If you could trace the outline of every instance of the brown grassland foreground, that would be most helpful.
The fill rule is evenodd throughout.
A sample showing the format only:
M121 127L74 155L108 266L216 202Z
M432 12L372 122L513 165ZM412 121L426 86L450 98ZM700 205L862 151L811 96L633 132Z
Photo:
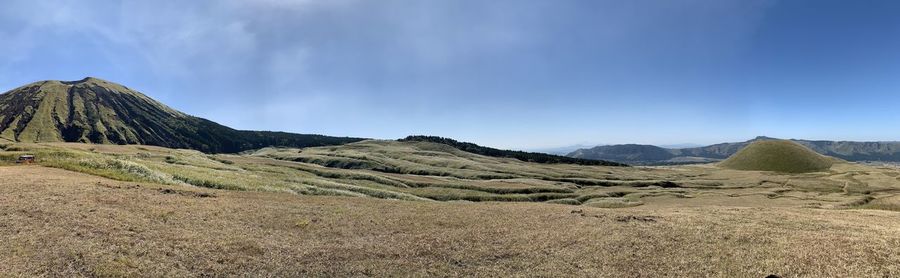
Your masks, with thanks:
M785 277L900 277L900 206L898 169L838 162L827 172L796 174L726 170L709 165L648 168L599 167L533 164L461 153L432 145L365 142L346 146L298 150L272 149L240 155L205 155L190 151L141 146L107 146L74 144L6 145L1 153L7 158L23 153L37 153L39 165L0 167L0 276L107 277L134 276L556 276L642 277L675 276L760 277L773 274Z

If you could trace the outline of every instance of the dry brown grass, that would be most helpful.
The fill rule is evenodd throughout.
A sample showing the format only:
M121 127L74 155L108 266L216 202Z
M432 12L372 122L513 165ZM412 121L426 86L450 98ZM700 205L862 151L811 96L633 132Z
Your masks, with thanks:
M881 203L878 199L900 194L900 168L876 167L843 162L834 164L828 172L789 174L772 172L727 170L710 165L666 167L599 167L559 164L538 164L506 159L481 156L430 143L408 143L372 140L340 146L299 149L269 148L242 155L211 155L189 150L178 150L147 146L94 145L69 143L5 144L1 147L11 151L0 152L0 162L14 160L17 155L28 152L36 153L40 164L126 181L149 182L233 190L283 192L308 195L352 196L410 200L549 202L561 204L598 206L608 208L638 206L702 206L708 204L740 204L794 207L845 208L863 207L870 201ZM622 199L590 200L598 197L613 197ZM887 205L865 207L892 209Z
M27 152L37 153L40 164L83 172L33 166L0 167L0 273L12 276L611 276L787 276L900 276L900 204L900 169L837 162L828 172L798 174L720 169L712 165L665 167L601 167L539 164L480 156L424 144L369 141L344 146L303 149L268 149L245 155L208 155L193 151L153 147L70 144L5 144L0 163Z
M785 207L770 208L763 200L759 206L722 206L713 204L691 207L652 206L612 209L529 203L477 203L401 201L366 198L310 196L265 192L243 192L116 181L62 170L35 166L0 167L0 273L12 276L106 276L563 276L640 277L677 276L762 277L766 275L827 277L900 277L900 212L873 210L833 210ZM765 198L760 195L729 197L706 195L681 200Z
M894 195L896 196L885 197L876 199L869 202L861 206L862 208L871 209L878 209L885 210L896 211L900 212L900 195Z

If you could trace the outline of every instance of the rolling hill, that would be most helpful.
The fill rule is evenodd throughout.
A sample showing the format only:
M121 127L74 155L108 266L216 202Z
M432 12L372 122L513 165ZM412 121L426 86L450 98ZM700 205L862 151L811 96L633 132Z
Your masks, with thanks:
M271 146L302 147L342 144L364 140L360 138L336 137L280 132L236 130L202 118L191 116L173 109L138 92L121 85L95 78L90 77L77 81L40 81L17 88L0 95L0 138L16 142L73 142L107 144L140 144L192 149L213 153L234 152Z
M778 140L774 138L762 136L743 142L723 143L702 147L675 149L671 149L648 145L619 145L599 146L587 149L581 149L568 154L567 156L577 158L606 160L636 165L662 165L717 162L726 159L752 143L757 141ZM804 146L820 154L839 158L850 161L873 161L900 162L900 142L861 142L789 139L792 141Z
M476 154L494 157L514 158L522 161L540 163L550 163L548 164L560 163L601 166L627 166L626 164L602 160L584 159L561 156L542 153L504 150L486 147L471 143L465 142L461 142L448 138L433 136L409 136L398 141L404 142L429 142L442 144L451 146L460 150Z
M819 154L800 144L786 140L759 140L748 145L724 161L718 164L720 167L739 170L746 170L769 171L791 173L801 173L823 171L829 169L835 161L830 158Z

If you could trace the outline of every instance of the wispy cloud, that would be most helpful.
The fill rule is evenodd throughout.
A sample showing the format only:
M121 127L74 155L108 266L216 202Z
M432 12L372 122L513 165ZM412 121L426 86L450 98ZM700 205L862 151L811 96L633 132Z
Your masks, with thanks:
M745 81L741 66L758 62L749 58L761 45L759 31L778 2L767 0L727 0L553 1L507 0L486 1L332 0L115 1L109 0L57 1L5 0L0 16L0 84L7 87L39 79L97 75L135 87L180 109L240 128L263 128L293 131L325 131L341 135L398 137L411 133L442 131L441 135L486 138L494 145L526 146L531 139L557 146L584 140L622 142L633 136L656 136L637 127L655 122L645 109L664 115L679 115L657 129L676 134L699 132L721 121L707 120L740 95L727 93L728 87ZM509 137L508 132L527 134L530 128L495 128L500 126L521 124L522 119L555 128L535 130L532 135ZM730 120L746 120L746 114L734 113ZM628 120L597 123L612 116ZM550 134L565 131L570 139ZM729 109L747 112L747 106Z

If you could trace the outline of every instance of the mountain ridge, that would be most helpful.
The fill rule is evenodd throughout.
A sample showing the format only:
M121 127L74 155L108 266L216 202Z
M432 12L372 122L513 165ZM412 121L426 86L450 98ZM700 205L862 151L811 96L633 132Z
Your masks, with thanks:
M603 160L584 159L548 154L544 153L504 150L481 146L473 143L457 141L453 139L436 136L413 135L397 140L400 142L426 142L437 143L447 145L466 152L493 157L499 157L512 158L527 162L550 164L564 163L569 164L587 165L596 166L629 166L623 163L619 163Z

